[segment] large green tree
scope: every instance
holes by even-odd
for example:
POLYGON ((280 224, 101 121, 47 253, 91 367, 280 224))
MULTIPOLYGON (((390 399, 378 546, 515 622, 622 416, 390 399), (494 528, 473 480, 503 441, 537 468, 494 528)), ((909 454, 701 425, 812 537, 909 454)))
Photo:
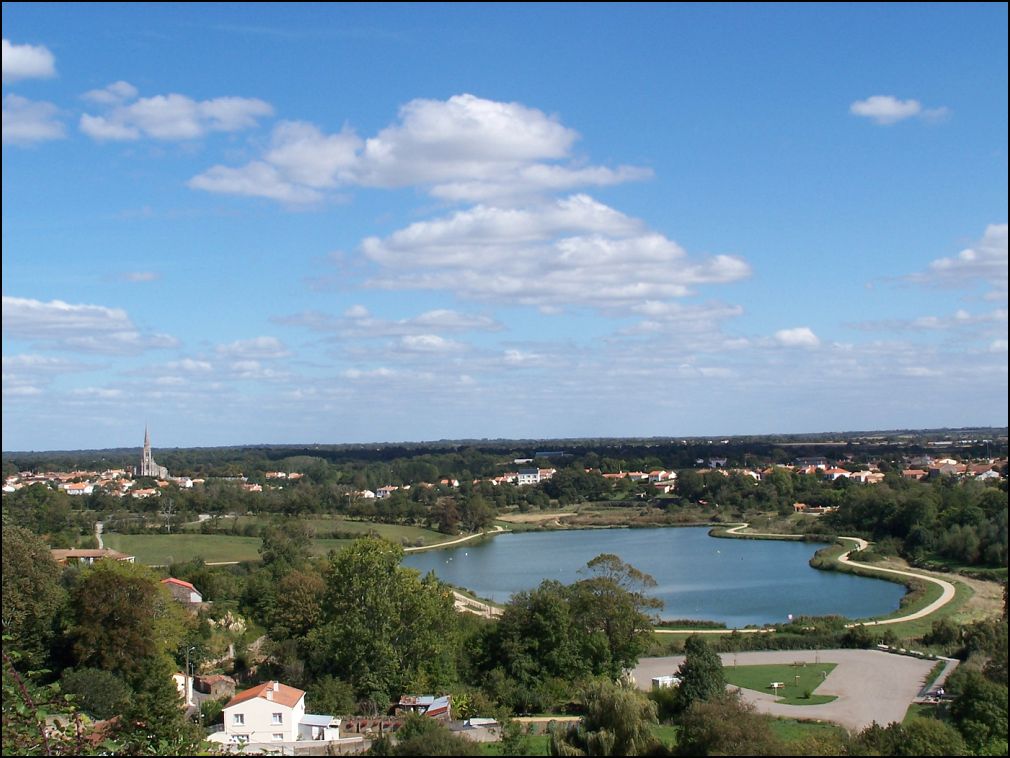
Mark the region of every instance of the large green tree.
POLYGON ((768 717, 758 714, 753 705, 743 702, 737 693, 722 692, 718 695, 693 701, 679 719, 680 730, 678 736, 677 754, 689 756, 722 755, 784 755, 783 747, 771 732, 768 717))
POLYGON ((696 702, 710 701, 722 696, 725 690, 726 682, 721 660, 718 654, 712 650, 702 637, 696 634, 689 637, 685 644, 685 659, 679 668, 677 674, 681 681, 678 687, 678 699, 681 710, 686 709, 696 702))
POLYGON ((309 663, 315 675, 329 674, 352 683, 358 696, 384 701, 410 690, 430 691, 449 686, 455 678, 454 654, 457 643, 458 629, 451 591, 430 575, 422 579, 416 571, 401 567, 402 548, 377 538, 363 538, 331 557, 325 573, 326 588, 320 624, 308 634, 309 663))
POLYGON ((60 584, 60 568, 53 559, 48 547, 40 538, 23 528, 4 524, 2 531, 2 621, 5 650, 9 647, 19 651, 26 666, 40 667, 44 664, 55 633, 55 621, 66 600, 66 594, 60 584))
POLYGON ((605 652, 605 657, 595 663, 594 673, 618 677, 625 668, 633 667, 651 640, 651 630, 656 620, 649 612, 662 608, 662 601, 645 593, 657 585, 653 577, 622 561, 617 555, 601 554, 589 562, 583 572, 589 574, 589 578, 576 582, 571 588, 570 593, 574 622, 587 636, 600 638, 598 644, 591 644, 591 648, 605 652))
POLYGON ((83 572, 72 590, 70 603, 74 622, 68 634, 76 663, 80 666, 97 668, 119 675, 136 690, 146 685, 144 674, 153 659, 168 662, 171 675, 171 658, 179 647, 185 632, 185 614, 150 569, 133 563, 103 560, 83 572))

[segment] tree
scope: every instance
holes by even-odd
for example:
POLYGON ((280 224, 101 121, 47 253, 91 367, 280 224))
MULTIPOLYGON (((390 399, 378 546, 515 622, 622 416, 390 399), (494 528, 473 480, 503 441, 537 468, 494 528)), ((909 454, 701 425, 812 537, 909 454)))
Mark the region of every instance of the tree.
POLYGON ((691 756, 722 755, 784 755, 784 749, 771 732, 768 717, 758 714, 753 705, 743 702, 736 692, 731 693, 724 691, 710 698, 693 700, 681 717, 677 749, 677 754, 691 756))
POLYGON ((326 675, 315 680, 308 688, 306 696, 307 707, 314 713, 320 713, 336 715, 354 713, 356 704, 353 687, 349 683, 330 675, 326 675))
POLYGON ((96 720, 109 719, 124 712, 133 697, 133 691, 121 678, 104 670, 92 668, 83 668, 78 670, 68 669, 63 672, 60 682, 61 690, 66 694, 75 696, 78 707, 96 720))
POLYGON ((483 754, 477 744, 463 737, 455 735, 440 723, 423 715, 411 714, 406 719, 403 725, 396 734, 395 741, 385 738, 375 741, 369 754, 374 755, 403 756, 474 756, 483 754))
POLYGON ((263 530, 262 542, 259 552, 262 558, 262 565, 270 571, 273 576, 279 578, 294 569, 301 568, 309 558, 309 551, 314 535, 312 528, 304 521, 287 521, 284 526, 270 526, 263 530))
POLYGON ((988 754, 1005 754, 1007 747, 1008 715, 1008 690, 1006 682, 998 683, 990 680, 981 672, 974 670, 957 670, 948 680, 948 688, 954 697, 949 710, 952 721, 973 751, 988 754))
POLYGON ((40 685, 37 680, 38 673, 22 673, 17 669, 24 666, 21 655, 15 651, 9 652, 5 647, 3 652, 2 693, 2 755, 83 755, 94 751, 90 738, 92 733, 76 710, 74 704, 61 693, 58 684, 40 685), (61 718, 49 718, 57 713, 61 718))
POLYGON ((726 682, 721 659, 708 645, 700 635, 691 635, 685 643, 685 659, 679 668, 677 675, 681 680, 678 690, 678 698, 681 710, 685 710, 694 703, 713 700, 719 697, 725 692, 726 682))
POLYGON ((9 646, 19 651, 28 666, 41 667, 48 656, 48 648, 55 634, 54 623, 58 613, 66 601, 66 594, 60 585, 60 570, 44 542, 26 529, 5 524, 2 529, 2 620, 5 648, 9 646))
POLYGON ((893 722, 885 727, 874 723, 864 729, 853 739, 850 749, 850 754, 861 755, 916 756, 954 756, 967 754, 967 748, 963 739, 956 729, 947 723, 931 718, 913 718, 904 723, 893 722))
POLYGON ((517 593, 512 597, 498 623, 492 630, 486 648, 486 667, 500 665, 508 676, 529 688, 548 677, 562 677, 570 679, 590 673, 589 663, 584 655, 581 637, 574 624, 567 588, 556 580, 545 580, 536 589, 517 593))
POLYGON ((566 729, 554 728, 551 733, 550 749, 551 755, 633 756, 646 754, 655 747, 656 740, 652 735, 651 728, 657 721, 656 706, 630 684, 596 680, 585 689, 582 696, 586 712, 577 725, 571 725, 566 729))
POLYGON ((307 635, 310 667, 317 676, 329 674, 352 683, 358 697, 371 698, 381 702, 410 689, 430 690, 450 685, 455 678, 454 655, 458 631, 451 592, 430 575, 421 579, 416 571, 400 567, 403 549, 379 538, 358 539, 349 547, 331 557, 325 573, 326 588, 321 623, 307 635))
POLYGON ((662 608, 662 601, 647 596, 644 591, 656 586, 656 581, 649 575, 622 561, 617 555, 601 554, 590 561, 584 571, 592 576, 575 584, 571 589, 573 619, 589 635, 601 634, 605 640, 607 659, 594 668, 594 673, 618 677, 623 669, 633 667, 651 639, 651 628, 657 620, 646 611, 662 608))
POLYGON ((322 601, 326 588, 325 581, 319 573, 311 570, 292 570, 277 582, 267 614, 271 639, 279 640, 294 638, 303 639, 317 624, 322 617, 322 601))
POLYGON ((179 647, 185 631, 184 612, 150 570, 137 564, 104 559, 84 571, 71 593, 71 607, 74 623, 68 634, 75 660, 79 665, 97 668, 119 675, 136 690, 146 683, 143 673, 152 659, 160 659, 170 663, 174 653, 179 647))

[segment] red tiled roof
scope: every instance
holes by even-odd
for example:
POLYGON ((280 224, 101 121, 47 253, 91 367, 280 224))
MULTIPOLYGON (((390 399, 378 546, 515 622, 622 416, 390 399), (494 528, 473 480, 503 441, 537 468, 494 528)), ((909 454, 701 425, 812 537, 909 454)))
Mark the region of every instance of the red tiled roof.
POLYGON ((276 682, 271 681, 243 691, 235 695, 224 707, 228 708, 254 698, 261 697, 288 707, 294 707, 305 694, 302 690, 276 682), (267 693, 272 690, 275 685, 277 689, 272 692, 272 698, 267 698, 267 693))
POLYGON ((170 577, 162 580, 161 579, 161 583, 166 584, 173 584, 181 586, 189 589, 195 592, 199 592, 194 585, 186 581, 170 577))

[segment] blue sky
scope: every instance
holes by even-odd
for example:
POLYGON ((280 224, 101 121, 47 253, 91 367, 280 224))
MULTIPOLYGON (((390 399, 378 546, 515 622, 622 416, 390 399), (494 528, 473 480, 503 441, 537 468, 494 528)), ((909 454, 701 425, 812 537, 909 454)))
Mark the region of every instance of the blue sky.
POLYGON ((147 423, 156 446, 421 440, 448 438, 719 435, 1007 424, 1007 5, 486 5, 61 5, 3 4, 3 448, 9 450, 139 445, 147 423))

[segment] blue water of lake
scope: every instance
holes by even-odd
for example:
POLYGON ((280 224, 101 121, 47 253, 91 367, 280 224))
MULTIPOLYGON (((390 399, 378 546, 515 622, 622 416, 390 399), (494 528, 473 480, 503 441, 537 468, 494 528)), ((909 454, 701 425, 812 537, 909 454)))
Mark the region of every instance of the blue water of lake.
POLYGON ((505 603, 513 593, 535 587, 546 578, 571 583, 587 576, 579 570, 600 553, 612 553, 655 578, 658 584, 650 593, 664 602, 661 618, 720 621, 731 627, 786 622, 789 615, 841 615, 856 620, 895 612, 906 589, 898 583, 811 568, 808 559, 823 545, 791 541, 723 539, 708 536, 708 528, 674 528, 569 530, 504 534, 452 548, 408 554, 402 563, 423 572, 434 571, 441 579, 499 603, 505 603))

